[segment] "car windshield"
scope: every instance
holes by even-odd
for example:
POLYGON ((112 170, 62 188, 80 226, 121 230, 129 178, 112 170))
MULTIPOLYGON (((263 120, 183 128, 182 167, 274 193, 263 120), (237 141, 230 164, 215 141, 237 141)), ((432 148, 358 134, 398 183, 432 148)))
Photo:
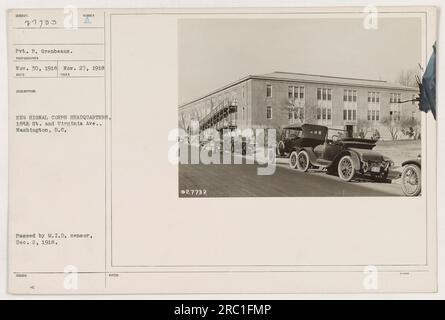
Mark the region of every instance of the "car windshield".
POLYGON ((341 139, 340 140, 347 137, 347 132, 345 130, 339 129, 329 129, 326 137, 328 140, 332 140, 334 135, 335 136, 337 137, 337 139, 341 139))
POLYGON ((301 136, 302 130, 299 128, 292 128, 290 129, 286 129, 286 138, 296 138, 301 136))

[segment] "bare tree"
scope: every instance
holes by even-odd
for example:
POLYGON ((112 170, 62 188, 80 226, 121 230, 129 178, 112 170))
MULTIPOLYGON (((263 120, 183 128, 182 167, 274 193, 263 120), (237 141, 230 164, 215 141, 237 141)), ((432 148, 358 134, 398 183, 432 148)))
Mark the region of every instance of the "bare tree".
POLYGON ((357 130, 358 134, 361 138, 365 138, 368 134, 372 133, 373 126, 372 125, 370 122, 371 121, 363 120, 358 120, 357 123, 357 130))
POLYGON ((396 121, 392 119, 389 117, 384 117, 381 122, 383 126, 387 129, 391 136, 392 140, 397 140, 399 136, 401 129, 400 121, 396 121))
POLYGON ((310 105, 306 104, 305 109, 303 122, 306 123, 314 124, 317 123, 317 107, 313 105, 310 105))
POLYGON ((395 81, 400 84, 405 86, 412 87, 417 87, 416 75, 420 77, 420 72, 416 69, 410 69, 408 70, 404 70, 399 73, 396 78, 395 81))
POLYGON ((180 113, 179 116, 179 127, 182 129, 186 130, 187 128, 187 122, 183 113, 180 113))

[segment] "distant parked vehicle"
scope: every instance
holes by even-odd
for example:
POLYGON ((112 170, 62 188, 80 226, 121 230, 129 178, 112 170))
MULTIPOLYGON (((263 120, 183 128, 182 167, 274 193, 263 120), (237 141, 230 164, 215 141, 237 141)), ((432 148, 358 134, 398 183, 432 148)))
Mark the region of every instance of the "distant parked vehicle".
POLYGON ((417 159, 413 159, 403 162, 402 165, 403 168, 401 177, 402 181, 402 190, 406 196, 418 196, 421 192, 421 159, 420 154, 417 159))
POLYGON ((326 126, 307 124, 303 124, 302 127, 301 137, 297 140, 292 148, 289 158, 289 164, 291 168, 296 168, 300 171, 306 172, 310 167, 326 169, 330 173, 338 175, 341 180, 346 181, 350 181, 359 175, 380 181, 388 181, 390 169, 394 164, 392 160, 378 152, 372 150, 376 144, 375 140, 347 137, 338 134, 328 138, 328 129, 326 126))
POLYGON ((287 126, 282 129, 282 133, 280 139, 277 144, 277 155, 282 157, 290 154, 294 147, 298 145, 298 140, 301 139, 302 132, 302 128, 301 125, 291 125, 287 126))

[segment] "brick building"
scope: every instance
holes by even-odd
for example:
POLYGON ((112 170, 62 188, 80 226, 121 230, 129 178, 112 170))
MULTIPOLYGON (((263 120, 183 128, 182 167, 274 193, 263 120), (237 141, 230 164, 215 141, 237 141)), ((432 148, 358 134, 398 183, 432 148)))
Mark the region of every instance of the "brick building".
MULTIPOLYGON (((378 80, 361 79, 282 72, 274 72, 269 74, 249 76, 227 85, 204 96, 179 106, 179 127, 189 129, 193 120, 198 121, 201 134, 210 129, 241 129, 272 128, 279 129, 290 124, 306 123, 321 124, 333 128, 345 130, 354 135, 363 134, 367 137, 375 133, 376 128, 382 139, 391 139, 391 128, 401 126, 402 122, 417 124, 420 120, 420 114, 417 103, 411 102, 399 103, 404 101, 413 99, 418 93, 417 88, 413 88, 378 80)), ((397 138, 405 138, 404 134, 400 131, 397 138)))

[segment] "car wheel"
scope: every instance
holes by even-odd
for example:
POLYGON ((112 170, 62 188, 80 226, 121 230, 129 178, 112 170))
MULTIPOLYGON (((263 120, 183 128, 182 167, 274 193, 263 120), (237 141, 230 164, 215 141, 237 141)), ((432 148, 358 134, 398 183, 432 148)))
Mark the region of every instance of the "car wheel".
POLYGON ((289 161, 289 165, 292 169, 296 169, 297 167, 298 155, 296 151, 294 151, 290 154, 289 161))
POLYGON ((402 189, 405 195, 408 196, 417 196, 420 194, 421 190, 421 170, 418 166, 413 164, 410 164, 405 166, 402 172, 402 189))
POLYGON ((306 172, 309 168, 310 164, 309 157, 307 152, 303 150, 298 153, 297 163, 297 167, 299 171, 306 172))
POLYGON ((355 171, 354 164, 351 157, 347 155, 341 158, 338 164, 338 176, 344 181, 351 181, 355 175, 355 171))
POLYGON ((283 141, 279 141, 278 145, 277 146, 277 155, 280 156, 284 156, 285 152, 284 153, 285 146, 283 141))

